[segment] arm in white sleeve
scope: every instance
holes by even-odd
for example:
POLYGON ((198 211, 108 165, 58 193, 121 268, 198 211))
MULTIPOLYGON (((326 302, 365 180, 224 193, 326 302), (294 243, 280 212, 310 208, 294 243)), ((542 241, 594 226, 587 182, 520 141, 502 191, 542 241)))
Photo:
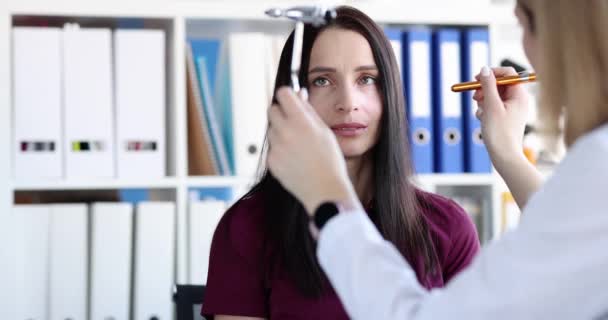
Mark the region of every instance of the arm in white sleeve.
POLYGON ((569 155, 547 183, 529 202, 518 229, 506 235, 499 241, 487 245, 469 267, 454 278, 445 288, 429 291, 420 286, 413 270, 392 244, 384 240, 363 211, 354 211, 342 213, 328 221, 320 233, 317 252, 320 263, 348 313, 353 319, 416 320, 461 319, 596 319, 608 318, 608 206, 605 199, 608 186, 608 128, 601 146, 593 145, 593 156, 579 150, 571 150, 569 155))
POLYGON ((340 214, 329 221, 321 231, 318 241, 318 255, 320 263, 350 316, 354 319, 413 319, 428 293, 418 282, 414 272, 394 246, 384 240, 363 211, 358 210, 340 214))

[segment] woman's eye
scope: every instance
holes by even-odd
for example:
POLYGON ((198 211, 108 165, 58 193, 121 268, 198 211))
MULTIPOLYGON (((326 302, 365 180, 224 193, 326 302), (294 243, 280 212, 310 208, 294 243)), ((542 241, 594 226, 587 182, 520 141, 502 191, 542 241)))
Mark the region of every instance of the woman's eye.
POLYGON ((313 81, 313 85, 316 86, 320 87, 329 85, 329 80, 325 78, 318 78, 313 81))
POLYGON ((361 84, 366 85, 371 85, 376 83, 376 79, 374 77, 370 76, 365 76, 360 79, 361 84))

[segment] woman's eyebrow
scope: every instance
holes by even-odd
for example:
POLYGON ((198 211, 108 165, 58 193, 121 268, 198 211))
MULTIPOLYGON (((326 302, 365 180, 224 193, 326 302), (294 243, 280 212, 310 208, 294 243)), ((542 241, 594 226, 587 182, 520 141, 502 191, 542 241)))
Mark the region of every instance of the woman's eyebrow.
POLYGON ((365 66, 360 66, 356 68, 355 67, 355 71, 375 71, 379 69, 374 65, 363 65, 365 66))
POLYGON ((312 68, 308 72, 309 74, 314 73, 335 73, 337 69, 333 68, 320 66, 312 68))
MULTIPOLYGON (((318 66, 309 70, 308 74, 317 73, 335 73, 337 69, 333 68, 320 66, 318 66)), ((362 66, 356 67, 354 70, 358 72, 361 71, 375 71, 379 69, 374 65, 364 65, 362 66)))

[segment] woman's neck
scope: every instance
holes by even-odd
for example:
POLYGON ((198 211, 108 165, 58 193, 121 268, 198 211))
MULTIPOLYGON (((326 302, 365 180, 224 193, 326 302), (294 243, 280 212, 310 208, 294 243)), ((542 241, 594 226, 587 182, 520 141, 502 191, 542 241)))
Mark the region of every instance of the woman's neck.
POLYGON ((372 200, 373 194, 373 163, 369 153, 359 157, 347 158, 346 163, 347 169, 350 179, 361 202, 365 206, 372 200))

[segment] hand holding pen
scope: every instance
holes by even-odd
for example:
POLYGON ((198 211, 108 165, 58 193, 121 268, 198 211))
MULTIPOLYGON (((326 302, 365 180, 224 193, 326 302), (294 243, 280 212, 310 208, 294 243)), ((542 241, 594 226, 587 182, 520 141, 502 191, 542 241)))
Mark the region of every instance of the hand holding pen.
POLYGON ((522 85, 497 85, 498 79, 506 77, 517 77, 518 75, 512 67, 502 67, 491 69, 485 66, 476 77, 480 84, 480 88, 475 91, 473 98, 477 103, 478 107, 476 115, 481 122, 482 137, 494 165, 499 172, 504 168, 511 166, 515 161, 526 161, 523 152, 523 137, 528 114, 528 105, 529 95, 522 85))
MULTIPOLYGON (((496 86, 504 86, 536 81, 536 74, 525 71, 514 74, 496 78, 496 86)), ((450 88, 454 92, 461 92, 481 89, 481 84, 478 78, 477 81, 466 82, 455 84, 450 88)))

